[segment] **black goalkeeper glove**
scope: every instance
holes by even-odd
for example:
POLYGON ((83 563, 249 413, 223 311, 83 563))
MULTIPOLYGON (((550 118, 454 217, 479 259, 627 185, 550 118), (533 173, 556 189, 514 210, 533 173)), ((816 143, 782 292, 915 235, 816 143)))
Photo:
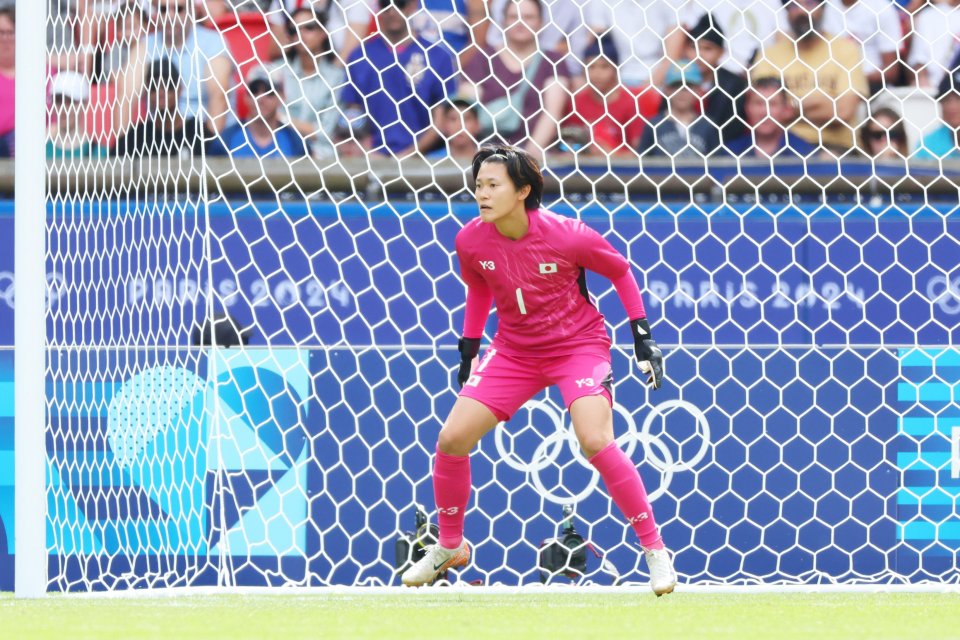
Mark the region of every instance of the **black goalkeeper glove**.
POLYGON ((646 318, 629 321, 633 335, 635 355, 642 373, 649 375, 647 382, 653 389, 659 389, 662 383, 663 371, 663 356, 661 350, 652 338, 649 324, 646 318))
POLYGON ((480 338, 459 338, 458 347, 461 357, 457 378, 460 387, 462 388, 471 376, 472 362, 479 352, 480 346, 480 338))

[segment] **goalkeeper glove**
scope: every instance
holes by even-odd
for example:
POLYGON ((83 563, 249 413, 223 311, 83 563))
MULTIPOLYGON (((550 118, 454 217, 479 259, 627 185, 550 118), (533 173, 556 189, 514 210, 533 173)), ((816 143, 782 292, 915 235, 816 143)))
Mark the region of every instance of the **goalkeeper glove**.
POLYGON ((462 388, 469 379, 472 371, 472 362, 479 352, 480 346, 480 338, 470 338, 462 337, 458 343, 458 347, 461 357, 457 378, 460 387, 462 388))
POLYGON ((652 338, 649 324, 646 318, 642 318, 630 321, 631 330, 633 335, 635 355, 642 373, 649 375, 647 382, 653 389, 659 389, 662 383, 663 371, 663 356, 661 350, 652 338))

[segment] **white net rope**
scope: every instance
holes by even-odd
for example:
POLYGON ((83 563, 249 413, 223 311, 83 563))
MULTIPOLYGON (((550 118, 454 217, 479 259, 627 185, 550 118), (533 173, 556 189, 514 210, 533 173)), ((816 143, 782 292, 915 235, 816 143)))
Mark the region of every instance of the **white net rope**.
MULTIPOLYGON (((467 164, 481 141, 502 139, 535 154, 545 168, 548 208, 587 221, 630 258, 643 288, 654 335, 666 352, 668 386, 649 397, 633 374, 624 312, 608 281, 587 280, 614 338, 615 432, 639 467, 682 580, 695 583, 875 583, 955 580, 960 482, 957 327, 960 299, 956 121, 960 99, 953 86, 960 9, 938 1, 907 11, 888 0, 780 0, 395 2, 339 1, 51 0, 49 17, 48 246, 48 542, 50 589, 91 590, 198 585, 396 585, 397 538, 416 530, 415 505, 433 509, 430 467, 438 431, 455 398, 456 341, 462 327, 464 294, 453 253, 453 236, 475 213, 467 164)), ((577 446, 559 395, 552 390, 534 399, 476 450, 467 533, 476 561, 459 579, 513 585, 540 581, 538 546, 558 534, 564 505, 573 505, 575 529, 592 543, 583 580, 601 584, 647 580, 635 539, 577 446)))

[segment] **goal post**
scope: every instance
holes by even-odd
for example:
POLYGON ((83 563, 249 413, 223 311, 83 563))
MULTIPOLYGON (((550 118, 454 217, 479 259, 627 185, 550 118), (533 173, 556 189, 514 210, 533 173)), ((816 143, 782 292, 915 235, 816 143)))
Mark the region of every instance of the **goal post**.
MULTIPOLYGON (((15 239, 15 271, 20 285, 16 292, 14 383, 16 391, 15 408, 15 529, 6 534, 12 538, 15 557, 15 592, 17 597, 36 598, 47 592, 46 502, 46 358, 47 354, 45 297, 46 287, 46 212, 47 207, 45 158, 42 145, 23 144, 17 156, 15 171, 15 239)), ((16 133, 23 140, 43 141, 45 133, 46 72, 45 68, 46 48, 42 34, 46 32, 47 13, 45 4, 17 0, 16 50, 17 62, 16 89, 16 133)))

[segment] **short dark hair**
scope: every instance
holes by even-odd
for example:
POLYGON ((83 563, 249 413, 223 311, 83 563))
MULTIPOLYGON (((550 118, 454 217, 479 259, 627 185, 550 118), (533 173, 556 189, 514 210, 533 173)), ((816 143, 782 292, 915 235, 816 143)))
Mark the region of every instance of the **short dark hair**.
POLYGON ((526 152, 513 146, 493 144, 483 146, 473 158, 472 169, 474 181, 476 181, 482 164, 489 162, 501 164, 505 166, 508 175, 516 190, 520 190, 525 186, 530 186, 530 192, 523 203, 526 210, 536 209, 540 206, 543 190, 543 177, 539 166, 532 156, 526 152))
MULTIPOLYGON (((530 0, 537 8, 541 18, 544 16, 544 6, 542 0, 530 0)), ((503 14, 505 16, 507 7, 511 4, 518 5, 525 0, 508 0, 508 2, 504 5, 503 14)), ((519 13, 519 7, 517 7, 518 15, 519 13)))
POLYGON ((693 41, 706 40, 713 43, 722 48, 726 47, 724 32, 716 20, 712 13, 707 12, 703 14, 696 24, 690 30, 689 36, 693 41))
POLYGON ((783 84, 780 79, 775 76, 763 76, 751 82, 751 89, 783 89, 783 84))
POLYGON ((454 98, 443 103, 443 108, 445 113, 455 110, 467 113, 471 113, 479 117, 479 109, 477 103, 461 98, 454 98))
POLYGON ((145 73, 144 84, 147 90, 178 90, 181 82, 181 76, 178 67, 174 64, 170 58, 163 57, 152 61, 147 66, 145 73))
POLYGON ((16 13, 15 4, 8 6, 4 7, 0 7, 0 16, 6 15, 12 23, 16 24, 16 13))

